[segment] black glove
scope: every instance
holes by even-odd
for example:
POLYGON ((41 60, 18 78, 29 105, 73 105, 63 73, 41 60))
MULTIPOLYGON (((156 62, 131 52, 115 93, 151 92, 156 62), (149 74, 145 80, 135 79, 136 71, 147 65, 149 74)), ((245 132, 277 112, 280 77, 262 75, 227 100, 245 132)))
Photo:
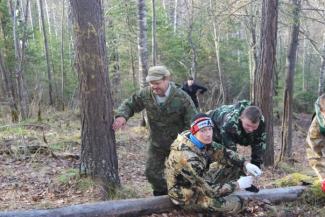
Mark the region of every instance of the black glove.
POLYGON ((258 193, 259 191, 259 190, 256 186, 252 185, 248 188, 245 188, 246 191, 255 192, 253 193, 258 193))

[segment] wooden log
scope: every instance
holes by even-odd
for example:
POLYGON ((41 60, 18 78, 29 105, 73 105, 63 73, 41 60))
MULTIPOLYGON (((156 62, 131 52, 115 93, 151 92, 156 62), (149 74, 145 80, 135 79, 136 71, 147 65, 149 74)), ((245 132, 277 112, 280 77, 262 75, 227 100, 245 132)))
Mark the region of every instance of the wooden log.
MULTIPOLYGON (((167 196, 160 196, 158 197, 152 197, 136 199, 119 200, 75 205, 59 208, 44 210, 11 211, 4 212, 0 212, 0 217, 72 217, 112 217, 135 216, 147 215, 154 213, 161 213, 170 211, 176 208, 171 202, 167 196)), ((275 203, 280 202, 291 201, 297 199, 300 195, 307 187, 303 186, 295 186, 291 187, 268 189, 261 190, 257 193, 247 192, 242 191, 234 193, 234 194, 246 199, 268 200, 275 203)))

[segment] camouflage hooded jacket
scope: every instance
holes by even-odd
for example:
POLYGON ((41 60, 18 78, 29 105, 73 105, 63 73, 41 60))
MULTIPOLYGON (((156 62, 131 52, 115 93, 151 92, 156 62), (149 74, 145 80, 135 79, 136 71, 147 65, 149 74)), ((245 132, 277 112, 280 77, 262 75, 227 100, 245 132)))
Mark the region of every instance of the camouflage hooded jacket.
POLYGON ((251 106, 251 102, 244 100, 232 105, 224 105, 208 113, 214 123, 213 129, 214 133, 214 141, 219 142, 231 149, 235 151, 237 150, 236 144, 238 144, 246 146, 251 145, 252 149, 251 162, 259 167, 263 162, 263 158, 264 152, 266 148, 266 137, 264 117, 262 115, 258 129, 251 133, 246 133, 242 126, 240 118, 241 113, 246 107, 251 106))
POLYGON ((240 175, 233 175, 237 171, 243 171, 244 159, 238 156, 238 154, 226 148, 220 144, 213 142, 208 149, 199 150, 188 138, 190 131, 185 131, 175 140, 171 147, 171 151, 166 164, 165 174, 168 188, 168 193, 174 202, 184 205, 189 204, 196 201, 199 196, 222 197, 231 194, 235 189, 237 185, 236 182, 240 175))
POLYGON ((122 116, 127 120, 137 112, 141 112, 144 108, 147 111, 148 123, 150 131, 150 140, 153 145, 164 149, 165 150, 169 150, 171 144, 176 138, 178 133, 190 128, 191 119, 197 112, 197 111, 190 97, 183 91, 175 86, 174 83, 170 83, 171 86, 170 93, 163 105, 159 105, 157 102, 154 94, 150 87, 146 87, 136 92, 122 103, 118 109, 116 117, 122 116))
POLYGON ((309 163, 313 168, 320 179, 321 180, 325 179, 325 159, 323 155, 323 151, 325 147, 325 128, 324 123, 325 121, 323 116, 320 111, 319 100, 320 99, 318 99, 315 104, 315 110, 316 114, 314 118, 313 119, 308 131, 306 141, 306 149, 307 157, 309 161, 309 163))

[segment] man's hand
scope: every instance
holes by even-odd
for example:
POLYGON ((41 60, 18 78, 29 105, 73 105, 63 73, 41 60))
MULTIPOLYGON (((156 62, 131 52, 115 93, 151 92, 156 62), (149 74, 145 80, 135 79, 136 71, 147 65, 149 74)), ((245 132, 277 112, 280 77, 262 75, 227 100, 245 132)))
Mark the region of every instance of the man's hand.
POLYGON ((121 128, 122 127, 126 124, 126 119, 123 117, 117 117, 114 121, 114 123, 112 125, 113 130, 115 131, 121 128))
POLYGON ((257 166, 251 163, 247 162, 245 165, 245 168, 248 174, 250 174, 256 177, 260 176, 261 174, 262 176, 262 170, 257 166))
POLYGON ((240 189, 243 189, 251 187, 251 186, 253 182, 253 177, 251 176, 243 176, 238 179, 240 180, 237 180, 238 185, 240 189))

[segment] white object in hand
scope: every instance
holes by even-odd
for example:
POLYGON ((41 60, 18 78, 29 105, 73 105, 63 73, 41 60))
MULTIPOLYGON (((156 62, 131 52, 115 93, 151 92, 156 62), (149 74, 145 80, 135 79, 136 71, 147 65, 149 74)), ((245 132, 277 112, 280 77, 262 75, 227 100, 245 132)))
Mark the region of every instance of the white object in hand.
POLYGON ((245 166, 247 173, 252 175, 256 177, 260 176, 261 174, 262 176, 262 170, 257 166, 251 163, 247 163, 245 166))
POLYGON ((253 182, 253 176, 243 176, 238 179, 240 180, 237 180, 238 184, 240 189, 243 189, 251 187, 251 186, 253 182))

